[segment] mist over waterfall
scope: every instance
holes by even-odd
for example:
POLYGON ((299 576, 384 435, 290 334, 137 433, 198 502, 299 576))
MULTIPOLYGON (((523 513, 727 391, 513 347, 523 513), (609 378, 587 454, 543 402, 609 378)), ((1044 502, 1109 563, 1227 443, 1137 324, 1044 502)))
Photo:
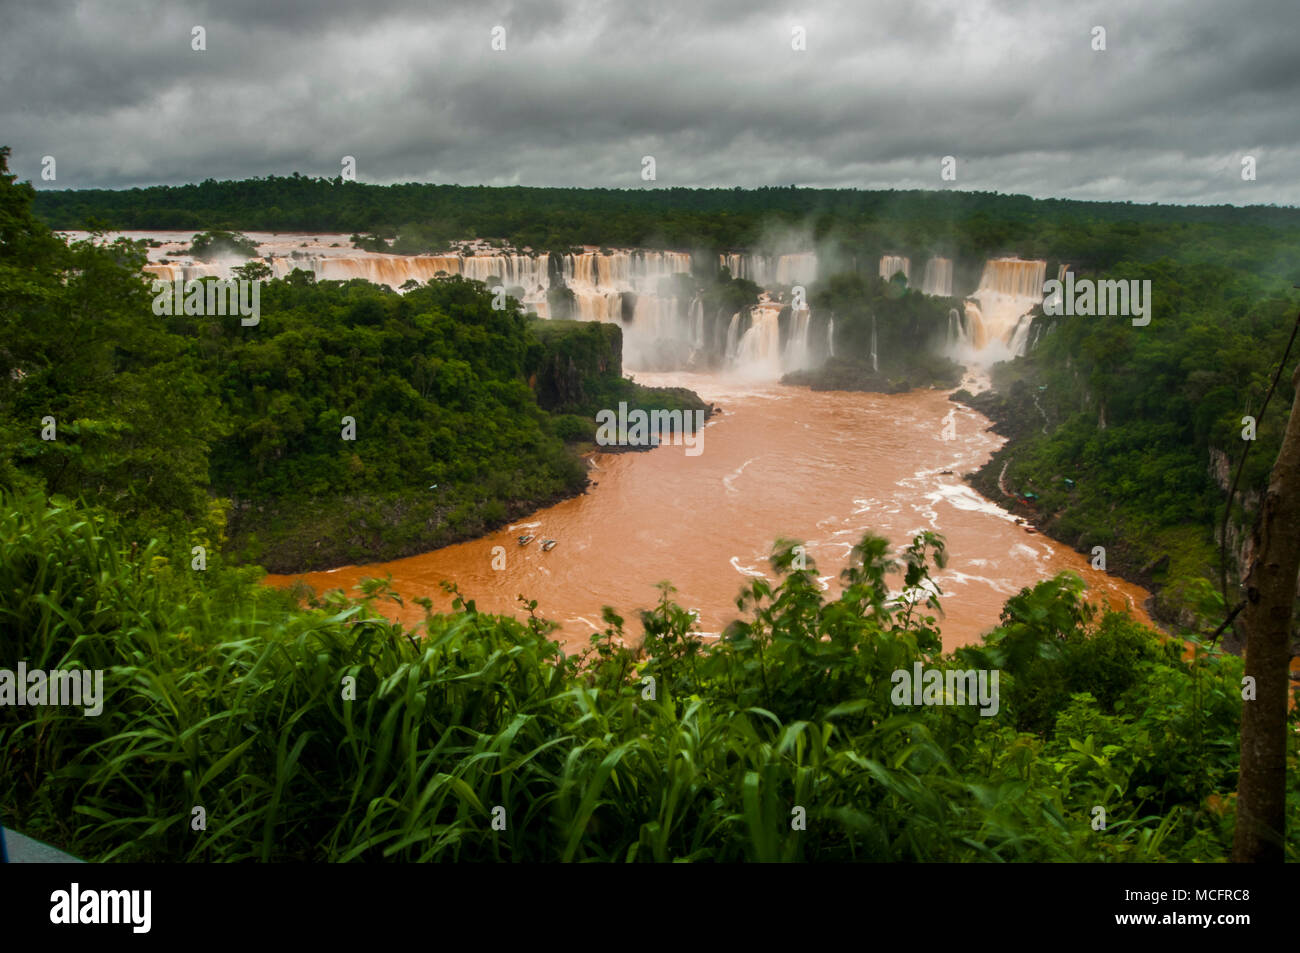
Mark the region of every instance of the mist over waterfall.
MULTIPOLYGON (((718 267, 767 289, 757 305, 743 312, 709 314, 700 296, 682 293, 690 287, 692 255, 679 252, 621 252, 567 257, 563 269, 563 285, 573 292, 580 319, 620 323, 624 336, 624 364, 630 370, 725 369, 756 377, 772 378, 822 362, 828 354, 811 335, 821 324, 807 307, 793 308, 785 300, 788 286, 809 284, 816 279, 817 259, 812 253, 773 255, 728 254, 718 256, 718 267)), ((541 316, 550 317, 543 292, 539 300, 524 302, 535 307, 541 316)))
POLYGON ((780 285, 810 284, 817 276, 817 257, 810 252, 778 255, 750 254, 724 254, 719 256, 719 266, 727 268, 733 277, 746 279, 764 287, 780 285))
POLYGON ((950 348, 956 357, 965 363, 988 364, 1022 355, 1027 349, 1031 310, 1041 302, 1046 270, 1046 261, 1003 258, 986 261, 978 289, 966 299, 964 317, 957 321, 950 320, 950 348))
MULTIPOLYGON (((298 246, 269 235, 259 246, 261 258, 277 279, 301 268, 321 280, 362 279, 399 290, 443 276, 458 276, 504 288, 529 311, 544 319, 559 317, 618 324, 623 332, 623 364, 629 371, 718 370, 767 379, 820 365, 835 353, 833 315, 793 306, 792 287, 810 285, 818 278, 819 258, 812 252, 695 254, 682 251, 586 248, 567 253, 538 254, 496 250, 485 243, 462 245, 457 252, 434 255, 399 255, 326 245, 318 238, 298 246), (737 312, 700 293, 699 272, 715 267, 763 288, 758 304, 737 312)), ((949 314, 947 354, 964 364, 985 366, 1023 354, 1031 343, 1029 312, 1040 302, 1046 264, 1038 260, 1002 258, 986 261, 978 287, 967 297, 963 313, 949 314)), ((147 264, 144 271, 164 279, 229 278, 243 258, 208 262, 168 259, 147 264)), ((918 276, 917 290, 928 296, 953 296, 954 261, 931 255, 918 276)), ((912 259, 901 254, 881 256, 877 270, 885 281, 900 273, 911 282, 912 259)), ((880 334, 873 318, 866 357, 875 373, 881 367, 880 334)))
POLYGON ((546 294, 554 287, 565 287, 574 295, 574 319, 618 324, 623 328, 625 365, 635 368, 664 369, 685 366, 703 334, 703 316, 699 302, 674 280, 675 276, 690 276, 692 258, 688 253, 635 250, 610 252, 592 252, 551 256, 557 266, 544 286, 522 299, 525 307, 545 318, 564 316, 552 314, 546 294))
POLYGON ((752 310, 750 317, 750 326, 738 340, 735 351, 727 355, 733 368, 761 377, 778 377, 782 371, 779 318, 780 308, 767 304, 761 304, 752 310))
MULTIPOLYGON (((812 286, 822 270, 857 267, 853 258, 820 260, 814 252, 773 250, 708 254, 635 248, 614 250, 589 246, 564 253, 535 253, 496 248, 486 241, 464 242, 446 254, 410 255, 366 251, 318 237, 263 234, 256 237, 261 259, 278 278, 302 268, 320 280, 363 279, 399 290, 443 276, 458 276, 503 288, 541 319, 567 318, 617 324, 623 333, 623 365, 630 371, 720 371, 767 379, 820 366, 836 353, 833 314, 806 307, 806 293, 791 291, 812 286), (712 291, 708 275, 713 269, 760 286, 758 303, 740 310, 712 291)), ((945 298, 967 293, 964 309, 948 317, 946 354, 964 364, 985 366, 1024 353, 1032 343, 1029 313, 1040 300, 1046 262, 1008 257, 986 261, 976 290, 954 289, 955 261, 935 254, 915 261, 906 255, 890 254, 878 258, 877 272, 886 281, 901 273, 921 294, 945 298)), ((185 258, 184 242, 173 241, 171 251, 158 251, 144 270, 163 279, 228 278, 244 258, 199 263, 185 258)), ((880 349, 896 333, 873 319, 871 328, 847 332, 874 374, 888 362, 880 349)), ((799 245, 782 236, 785 250, 799 245)))
POLYGON ((953 263, 949 258, 934 257, 927 260, 921 290, 923 294, 945 297, 952 297, 953 263))
MULTIPOLYGON (((925 264, 923 276, 918 289, 926 295, 948 297, 952 296, 953 264, 950 259, 939 257, 931 257, 925 264)), ((911 286, 911 259, 904 256, 886 255, 881 257, 879 264, 879 276, 887 282, 896 274, 901 273, 911 286)))
MULTIPOLYGON (((692 276, 693 256, 687 252, 638 249, 612 251, 588 247, 580 252, 543 254, 497 253, 485 246, 442 255, 398 255, 324 245, 318 238, 293 249, 283 238, 267 235, 268 241, 259 243, 260 259, 280 279, 301 268, 319 280, 362 279, 400 291, 409 282, 422 284, 441 276, 458 276, 502 287, 540 318, 561 317, 618 324, 622 328, 624 366, 633 370, 723 369, 765 378, 818 365, 830 354, 833 333, 828 316, 818 316, 806 307, 793 308, 787 298, 790 287, 810 284, 817 278, 818 258, 811 251, 782 254, 734 253, 717 255, 716 265, 765 289, 758 305, 739 313, 708 308, 696 290, 699 286, 692 276), (564 310, 552 315, 552 292, 562 288, 573 297, 564 310)), ((245 259, 232 258, 213 262, 155 261, 145 266, 145 273, 165 279, 230 278, 245 259)))
MULTIPOLYGON (((260 259, 280 279, 301 268, 319 280, 362 279, 398 290, 445 276, 458 276, 503 288, 539 317, 617 323, 623 331, 623 364, 630 371, 719 370, 768 379, 793 371, 817 367, 836 353, 833 315, 806 308, 804 295, 790 293, 795 286, 811 286, 819 276, 819 257, 811 252, 732 252, 710 256, 681 251, 585 248, 566 253, 526 253, 496 249, 485 242, 463 243, 447 254, 411 255, 372 252, 305 236, 266 235, 257 237, 260 259), (758 303, 738 312, 700 290, 709 286, 698 277, 714 267, 762 288, 758 303)), ((1024 353, 1031 344, 1029 312, 1041 301, 1046 262, 1009 257, 987 260, 977 288, 967 296, 963 312, 949 313, 946 353, 964 364, 986 366, 1024 353)), ((174 241, 170 257, 151 261, 143 270, 163 279, 229 278, 247 260, 235 257, 202 263, 185 258, 184 242, 174 241)), ((929 296, 953 297, 954 261, 931 255, 918 275, 917 290, 929 296)), ((911 283, 912 259, 890 254, 879 258, 878 274, 887 281, 900 272, 911 283)), ((860 343, 875 373, 881 365, 880 336, 873 317, 870 335, 860 343)))
POLYGON ((816 357, 813 353, 813 342, 811 338, 812 314, 810 309, 804 308, 792 309, 789 316, 789 328, 786 342, 781 355, 781 370, 790 369, 802 369, 812 366, 816 357))
POLYGON ((963 316, 956 308, 949 309, 947 339, 950 349, 959 345, 967 338, 967 324, 963 316))

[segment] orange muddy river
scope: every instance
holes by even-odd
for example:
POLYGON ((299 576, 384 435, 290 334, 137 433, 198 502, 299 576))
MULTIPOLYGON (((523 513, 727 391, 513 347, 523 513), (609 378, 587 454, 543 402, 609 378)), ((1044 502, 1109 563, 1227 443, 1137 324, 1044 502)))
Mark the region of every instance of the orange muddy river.
MULTIPOLYGON (((707 424, 696 456, 680 445, 665 445, 645 453, 597 454, 591 460, 592 485, 586 494, 545 509, 486 537, 397 561, 288 576, 267 576, 269 585, 287 585, 299 578, 318 590, 353 587, 362 577, 392 575, 394 588, 405 597, 429 596, 439 610, 451 607, 439 581, 450 580, 483 611, 522 615, 516 596, 538 600, 538 613, 562 624, 555 637, 570 651, 583 647, 601 624, 601 606, 612 605, 625 619, 629 637, 641 634, 635 611, 657 602, 656 582, 671 581, 678 604, 699 611, 699 631, 716 634, 738 615, 734 599, 747 576, 772 575, 766 558, 778 536, 803 541, 830 599, 840 590, 838 578, 854 543, 867 531, 885 536, 899 549, 926 528, 946 537, 949 562, 935 577, 942 592, 940 625, 946 650, 972 642, 996 623, 1007 596, 1065 569, 1083 576, 1093 600, 1127 608, 1144 621, 1146 590, 1091 568, 1089 559, 1041 535, 1028 533, 1007 513, 965 484, 960 476, 981 466, 1004 439, 987 431, 988 419, 933 390, 894 395, 824 392, 711 375, 641 373, 635 376, 642 385, 690 387, 721 410, 707 424), (537 538, 525 548, 515 542, 524 533, 537 538), (539 546, 548 537, 559 542, 549 553, 539 546)), ((423 610, 409 604, 405 609, 388 602, 384 611, 398 620, 419 621, 423 610)))

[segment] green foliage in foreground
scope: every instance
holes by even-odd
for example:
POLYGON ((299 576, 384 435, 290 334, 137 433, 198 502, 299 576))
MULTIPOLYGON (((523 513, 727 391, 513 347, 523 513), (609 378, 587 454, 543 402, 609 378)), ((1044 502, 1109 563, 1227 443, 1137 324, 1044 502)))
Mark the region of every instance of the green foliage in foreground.
POLYGON ((745 617, 714 643, 690 634, 691 616, 668 599, 643 615, 644 645, 636 652, 621 645, 622 621, 611 612, 585 660, 563 657, 540 618, 522 622, 478 613, 469 601, 408 631, 333 593, 303 611, 237 569, 177 574, 149 548, 130 555, 112 517, 33 496, 0 500, 0 666, 104 669, 106 701, 98 718, 67 708, 0 707, 0 806, 9 824, 91 860, 1218 860, 1231 844, 1241 661, 1209 652, 1190 665, 1126 616, 1092 619, 1071 576, 1046 581, 1010 600, 1001 625, 983 645, 941 656, 933 597, 895 598, 886 575, 901 567, 904 589, 925 594, 931 564, 943 565, 942 540, 924 533, 895 562, 884 539, 865 537, 838 600, 824 601, 814 568, 799 571, 785 542, 772 558, 780 585, 752 579, 737 602, 745 617), (919 661, 930 667, 1001 666, 1001 707, 993 718, 972 707, 895 707, 890 675, 919 661), (191 830, 193 807, 206 810, 207 830, 191 830), (1106 809, 1106 830, 1091 827, 1096 806, 1106 809), (342 697, 347 678, 355 679, 355 701, 342 697), (1049 704, 1036 686, 1054 686, 1049 704))

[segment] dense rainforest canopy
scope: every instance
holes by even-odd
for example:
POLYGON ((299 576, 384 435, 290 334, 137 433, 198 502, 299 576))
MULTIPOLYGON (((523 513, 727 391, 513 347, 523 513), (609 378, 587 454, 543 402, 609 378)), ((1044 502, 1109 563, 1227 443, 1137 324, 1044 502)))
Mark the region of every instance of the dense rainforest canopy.
MULTIPOLYGON (((1013 246, 1096 225, 1121 226, 1072 249, 1075 255, 1103 264, 1114 254, 1124 259, 1133 243, 1145 240, 1145 225, 1175 226, 1189 239, 1213 225, 1239 230, 1300 227, 1300 209, 1271 207, 1173 206, 1088 202, 962 191, 873 191, 788 188, 730 189, 577 189, 410 184, 383 186, 297 175, 124 190, 40 190, 35 212, 56 228, 77 229, 95 221, 114 228, 292 230, 389 233, 413 225, 430 247, 463 238, 495 238, 542 250, 581 244, 715 249, 756 248, 794 226, 816 241, 839 237, 851 241, 892 240, 904 247, 949 247, 956 256, 979 257, 1013 246)), ((1047 252, 1026 245, 1021 253, 1043 258, 1047 252)))

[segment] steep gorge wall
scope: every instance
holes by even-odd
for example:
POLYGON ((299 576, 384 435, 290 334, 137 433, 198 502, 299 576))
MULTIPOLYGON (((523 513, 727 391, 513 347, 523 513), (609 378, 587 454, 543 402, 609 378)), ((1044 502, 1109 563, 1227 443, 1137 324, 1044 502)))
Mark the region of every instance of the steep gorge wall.
POLYGON ((537 342, 530 347, 528 363, 530 384, 541 407, 549 411, 584 406, 601 385, 622 378, 622 331, 616 324, 574 321, 539 321, 530 323, 537 342))

